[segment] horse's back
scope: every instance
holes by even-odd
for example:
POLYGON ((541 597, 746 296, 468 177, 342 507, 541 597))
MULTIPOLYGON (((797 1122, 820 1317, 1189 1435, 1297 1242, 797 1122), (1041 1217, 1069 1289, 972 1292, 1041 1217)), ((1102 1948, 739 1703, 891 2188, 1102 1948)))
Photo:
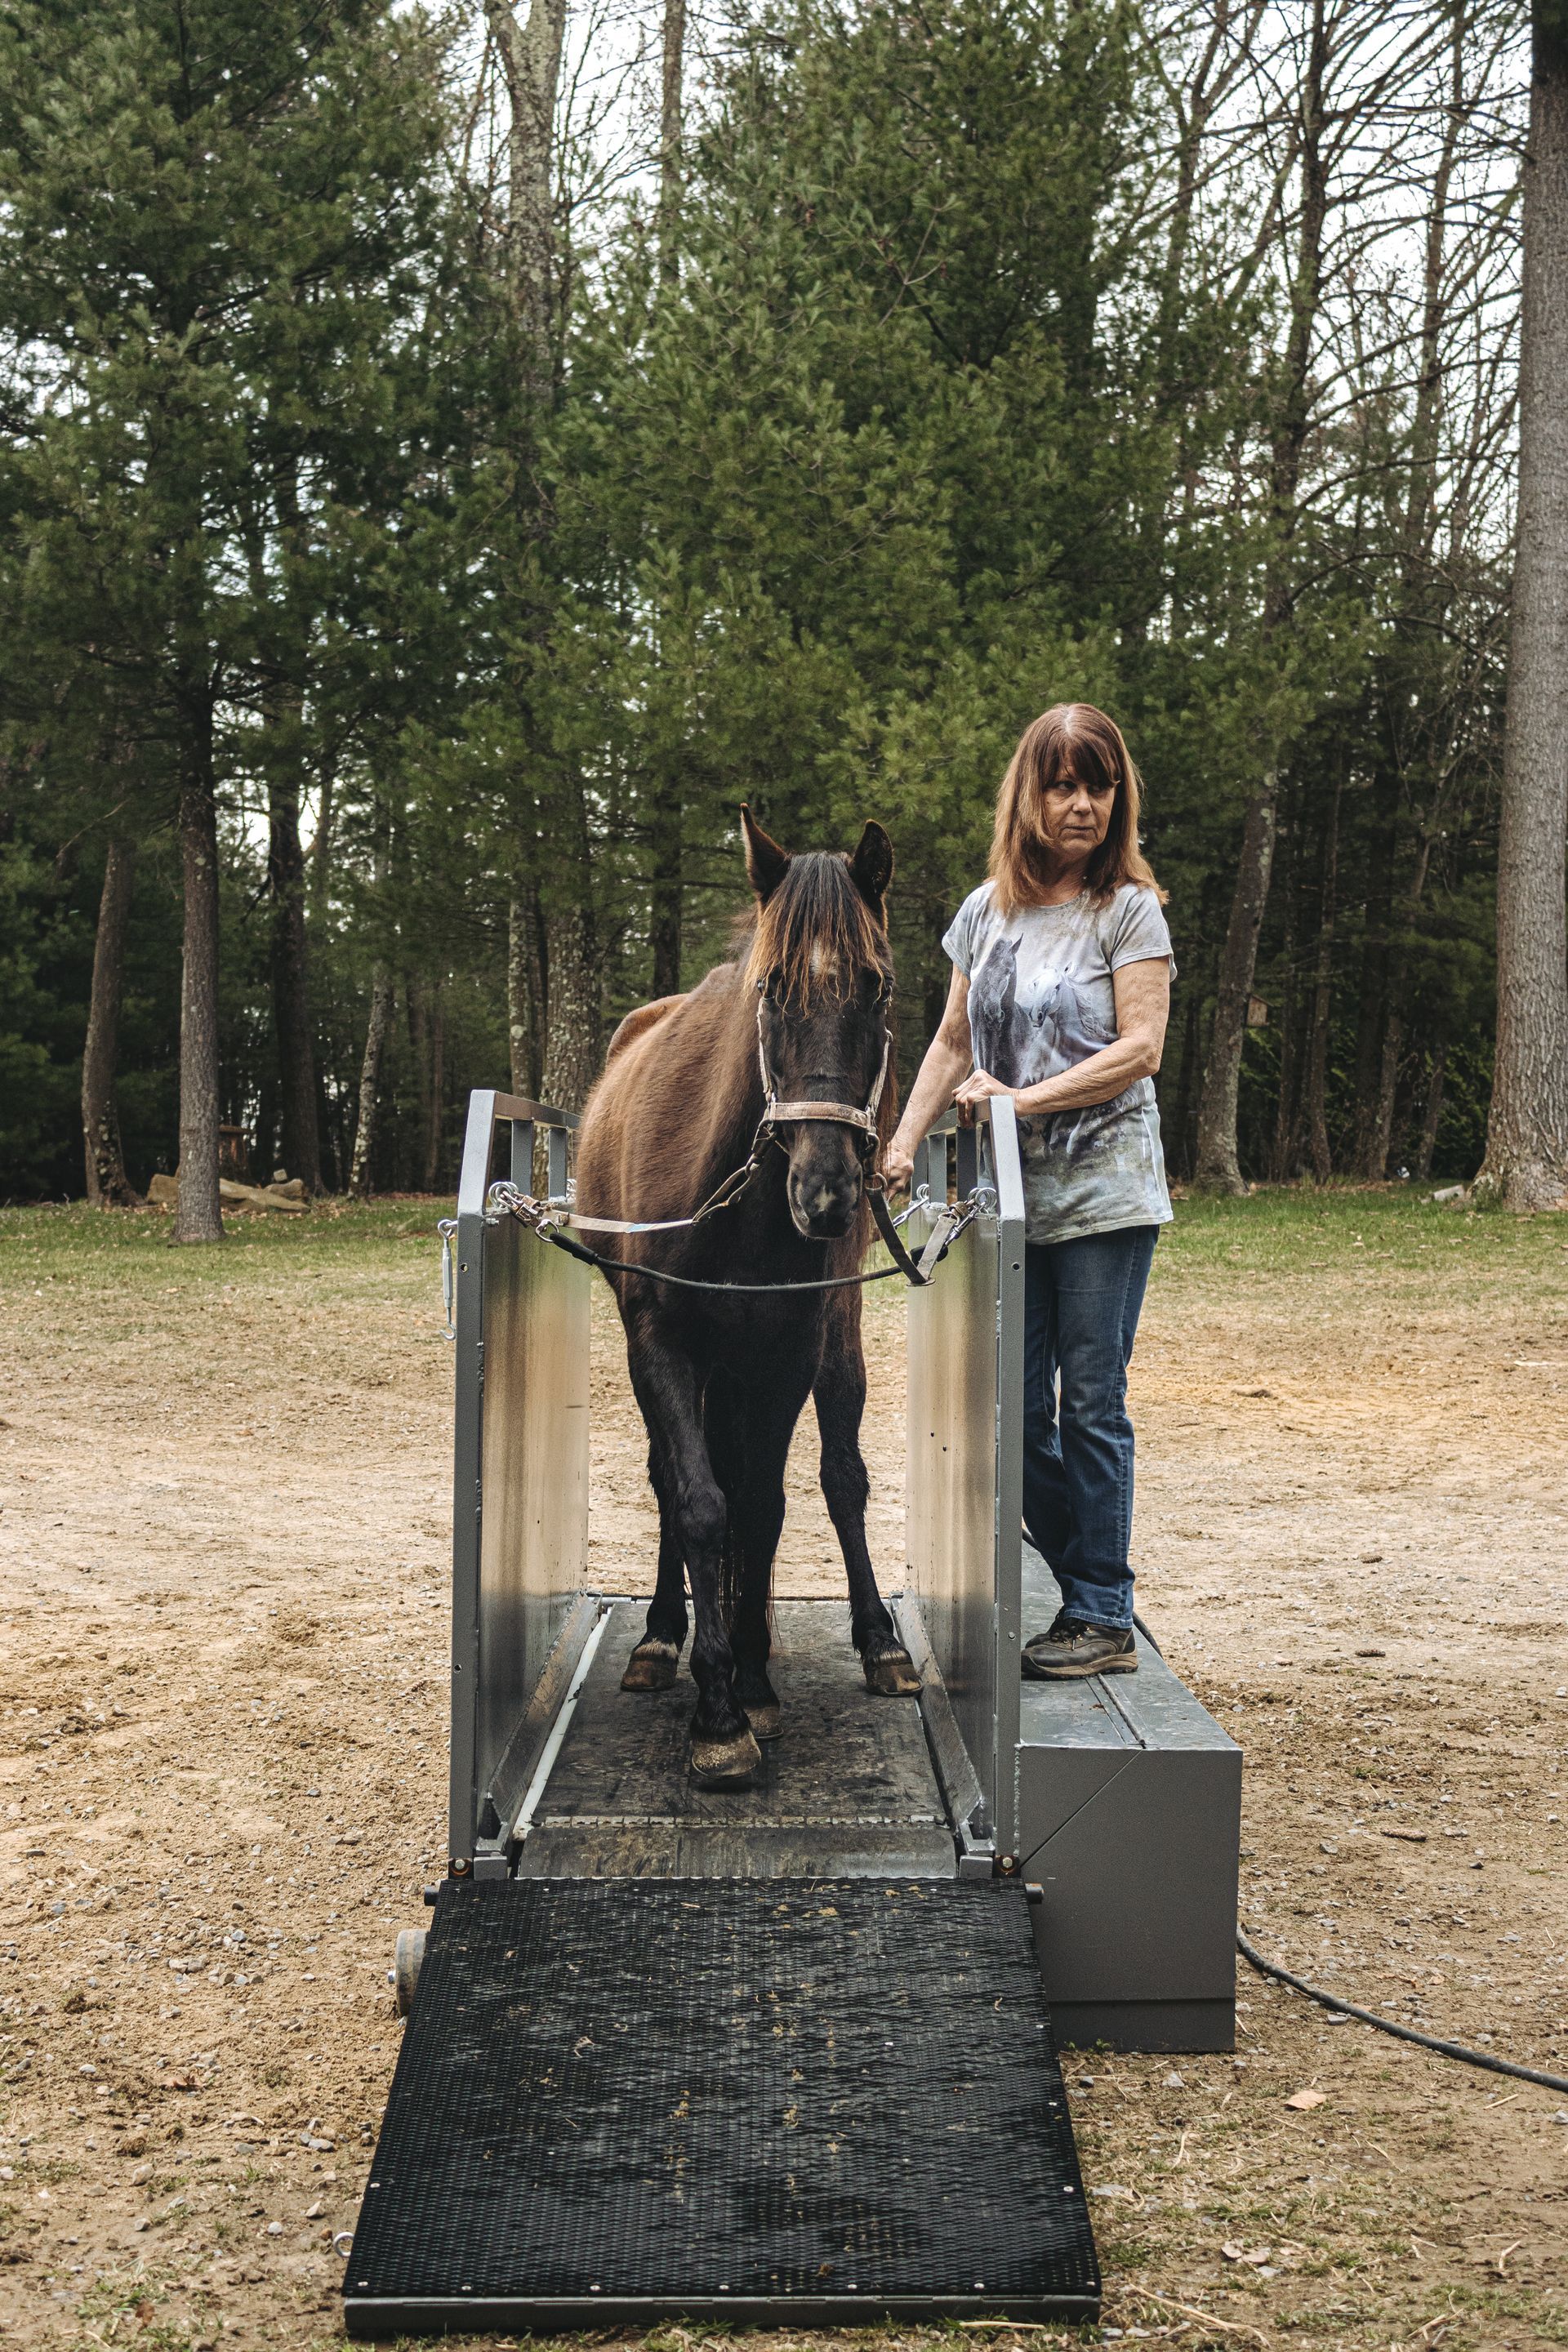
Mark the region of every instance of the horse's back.
POLYGON ((731 1109, 717 1079, 731 1057, 723 1049, 734 1006, 738 975, 731 965, 721 965, 689 993, 661 999, 627 1013, 614 1034, 603 1073, 584 1105, 576 1157, 578 1202, 586 1214, 639 1217, 680 1216, 696 1207, 710 1186, 703 1178, 715 1142, 726 1140, 731 1109))
POLYGON ((625 1050, 667 1016, 672 1009, 687 1001, 683 995, 672 994, 635 1008, 623 1018, 612 1036, 606 1054, 606 1067, 625 1050))

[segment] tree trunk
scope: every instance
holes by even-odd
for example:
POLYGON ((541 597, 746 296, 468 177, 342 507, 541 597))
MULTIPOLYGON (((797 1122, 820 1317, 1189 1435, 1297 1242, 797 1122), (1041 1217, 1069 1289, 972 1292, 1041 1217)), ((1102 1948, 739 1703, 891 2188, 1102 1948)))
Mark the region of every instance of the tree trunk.
MULTIPOLYGON (((1293 598, 1289 556, 1296 528, 1300 471, 1312 418, 1311 358, 1321 285, 1329 186, 1323 142, 1326 120, 1324 89, 1331 48, 1325 0, 1311 0, 1307 60, 1298 100, 1296 134, 1301 184, 1296 249, 1291 266, 1289 325, 1277 381, 1269 456, 1269 517, 1272 537, 1264 587, 1261 651, 1266 662, 1290 624, 1293 598)), ((1240 1066, 1258 944, 1270 884, 1282 745, 1266 740, 1261 755, 1262 782, 1247 808, 1221 969, 1218 998, 1200 1110, 1195 1182, 1207 1189, 1236 1192, 1245 1190, 1237 1159, 1237 1127, 1240 1066)))
MULTIPOLYGON (((1370 846, 1366 853, 1366 881, 1356 1043, 1354 1171, 1365 1182, 1381 1180, 1388 1145, 1383 1118, 1384 1077, 1387 1031, 1392 1013, 1391 942, 1394 929, 1394 874, 1398 822, 1399 754, 1392 734, 1397 715, 1390 714, 1391 740, 1373 782, 1370 846)), ((1396 664, 1391 675, 1397 680, 1404 673, 1396 664)))
POLYGON ((1394 1118, 1398 1081, 1399 1060, 1403 1039, 1403 1018, 1390 1009, 1384 1024, 1379 1068, 1375 1090, 1363 1129, 1361 1171, 1365 1181, 1379 1182, 1386 1177, 1393 1138, 1394 1118))
POLYGON ((1240 1066, 1256 967, 1258 942, 1268 898, 1275 841, 1279 776, 1271 770, 1247 809, 1237 879, 1221 961, 1210 1053, 1200 1099, 1194 1182, 1203 1189, 1241 1194, 1247 1190, 1238 1164, 1237 1135, 1240 1066))
POLYGON ((300 796, 297 773, 273 771, 268 785, 269 817, 268 880, 272 904, 269 951, 274 1038, 279 1069, 282 1164, 315 1196, 322 1191, 309 985, 304 861, 300 831, 300 796))
MULTIPOLYGON (((1165 1146, 1172 1172, 1184 1178, 1191 1174, 1194 1150, 1194 1127, 1201 1052, 1203 995, 1197 982, 1190 981, 1182 1030, 1182 1053, 1165 1146)), ((928 1024, 928 1034, 933 1032, 941 1016, 940 1004, 935 1017, 928 1024)), ((1167 1124, 1162 1110, 1162 1127, 1167 1124)))
POLYGON ((1316 955, 1306 1086, 1306 1122, 1308 1147, 1315 1181, 1325 1185, 1333 1173, 1326 1120, 1326 1101, 1329 1043, 1331 1016, 1339 824, 1343 786, 1342 765, 1336 777, 1325 826, 1319 932, 1316 955))
POLYGON ((394 991, 389 965, 378 960, 374 971, 372 1001, 361 1075, 356 1130, 348 1188, 353 1198, 368 1199, 371 1192, 371 1165, 375 1136, 378 1085, 385 1040, 390 1023, 394 991))
POLYGON ((682 812, 677 779, 667 773, 656 788, 652 814, 653 866, 650 915, 651 993, 655 999, 679 992, 683 904, 682 848, 682 812))
POLYGON ((525 18, 520 23, 511 0, 485 0, 486 14, 507 84, 509 103, 509 277, 515 310, 522 332, 528 395, 536 415, 549 402, 555 284, 553 219, 554 119, 565 18, 565 0, 531 0, 525 18))
POLYGON ((660 277, 671 281, 679 276, 679 222, 682 194, 683 57, 687 13, 686 0, 664 0, 663 19, 659 163, 658 250, 660 277))
POLYGON ((1568 923, 1564 898, 1564 863, 1568 846, 1568 404, 1563 394, 1568 380, 1568 6, 1563 0, 1533 0, 1531 121, 1523 178, 1523 254, 1519 412, 1519 524, 1513 583, 1498 876, 1498 1012, 1494 1082, 1480 1189, 1514 1211, 1555 1207, 1568 1195, 1568 923))
POLYGON ((121 1002, 125 940, 133 887, 135 854, 132 843, 112 835, 109 840, 96 935, 88 1024, 83 1056, 81 1104, 85 1150, 87 1198, 91 1206, 106 1208, 136 1206, 139 1200, 125 1174, 116 1102, 118 1033, 121 1002))
MULTIPOLYGON (((656 999, 679 992, 683 908, 683 811, 679 768, 666 758, 652 793, 652 870, 650 908, 651 994, 656 999)), ((682 201, 683 55, 687 17, 687 0, 663 0, 658 218, 658 262, 661 280, 671 285, 679 279, 680 213, 682 201)))
POLYGON ((319 924, 325 919, 330 894, 335 798, 335 767, 330 755, 322 762, 316 828, 310 851, 310 900, 311 919, 319 924))
POLYGON ((584 906, 570 905, 552 912, 548 920, 549 1013, 542 1088, 543 1102, 557 1108, 580 1109, 599 1070, 602 1045, 599 975, 592 914, 584 906))
POLYGON ((1424 1182, 1430 1178, 1443 1105, 1447 1045, 1446 1041, 1439 1041, 1434 1051, 1423 1115, 1422 1126, 1413 1171, 1415 1181, 1424 1182))
POLYGON ((512 1094, 526 1099, 538 1099, 542 1080, 541 1036, 544 993, 537 893, 529 885, 510 899, 508 910, 507 1002, 510 1083, 512 1094))
POLYGON ((208 1243, 223 1239, 219 1189, 219 1077, 217 1017, 219 918, 219 879, 210 709, 196 717, 185 746, 178 818, 183 873, 184 917, 180 1052, 180 1133, 179 1194, 173 1237, 180 1244, 208 1243))
POLYGON ((423 1173, 425 1192, 433 1192, 438 1188, 445 1107, 445 1015, 443 985, 438 981, 432 989, 429 1015, 429 1071, 423 1173))
POLYGON ((1273 1181, 1288 1182, 1298 1173, 1302 1026, 1301 992, 1298 971, 1300 882, 1300 837, 1304 793, 1300 787, 1289 797, 1287 816, 1280 827, 1281 853, 1285 869, 1281 878, 1285 919, 1282 950, 1283 982, 1277 1025, 1279 1046, 1279 1094, 1269 1166, 1273 1181))

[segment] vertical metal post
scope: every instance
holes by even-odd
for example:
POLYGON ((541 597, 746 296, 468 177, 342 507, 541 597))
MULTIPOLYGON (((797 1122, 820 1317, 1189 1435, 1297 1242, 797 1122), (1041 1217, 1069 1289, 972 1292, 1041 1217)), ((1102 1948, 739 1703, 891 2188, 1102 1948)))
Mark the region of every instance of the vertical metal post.
POLYGON ((961 1126, 955 1131, 956 1186, 958 1199, 962 1202, 973 1191, 980 1179, 980 1130, 978 1125, 961 1126))
POLYGON ((552 1124, 547 1130, 548 1171, 547 1183, 548 1197, 553 1200, 562 1200, 566 1196, 568 1181, 568 1134, 565 1129, 552 1124))
POLYGON ((510 1124, 511 1136, 510 1177, 512 1182, 526 1194, 532 1194, 535 1128, 532 1120, 513 1119, 510 1124))
POLYGON ((999 1855, 1017 1853, 1017 1761, 1020 1723, 1025 1267, 1025 1209, 1016 1110, 1010 1098, 997 1096, 989 1101, 991 1175, 999 1197, 999 1245, 997 1264, 996 1491, 995 1554, 996 1846, 999 1855))
POLYGON ((494 1090, 480 1090, 470 1096, 461 1169, 456 1244, 455 1442, 454 1448, 449 1856, 472 1864, 477 1811, 477 1743, 482 1490, 484 1228, 482 1213, 488 1183, 496 1116, 494 1090))

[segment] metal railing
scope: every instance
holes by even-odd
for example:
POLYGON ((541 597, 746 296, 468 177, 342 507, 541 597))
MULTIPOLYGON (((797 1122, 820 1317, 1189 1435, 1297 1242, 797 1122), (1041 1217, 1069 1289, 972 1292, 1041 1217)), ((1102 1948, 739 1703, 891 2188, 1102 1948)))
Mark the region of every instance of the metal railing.
POLYGON ((916 1156, 913 1183, 918 1202, 922 1184, 931 1207, 910 1219, 911 1235, 951 1197, 963 1201, 984 1183, 995 1202, 958 1236, 934 1283, 908 1296, 905 1637, 926 1650, 941 1675, 941 1692, 927 1706, 928 1727, 961 1843, 961 1865, 988 1873, 994 1858, 1011 1855, 1016 1843, 1016 1751, 1018 1736, 1021 1576, 1024 1206, 1016 1112, 1001 1097, 986 1106, 991 1118, 967 1129, 949 1118, 926 1139, 916 1156))
POLYGON ((449 1853, 457 1873, 505 1871, 505 1833, 521 1803, 561 1696, 598 1607, 586 1591, 590 1286, 589 1270, 538 1243, 514 1221, 486 1222, 487 1188, 498 1175, 564 1200, 576 1115, 489 1090, 470 1096, 458 1195, 455 1254, 456 1384, 449 1853))

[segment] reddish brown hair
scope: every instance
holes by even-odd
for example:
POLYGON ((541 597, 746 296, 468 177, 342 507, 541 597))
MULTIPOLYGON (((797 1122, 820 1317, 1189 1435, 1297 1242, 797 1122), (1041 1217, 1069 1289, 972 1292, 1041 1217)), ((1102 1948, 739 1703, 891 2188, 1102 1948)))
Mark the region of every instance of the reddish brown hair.
POLYGON ((1041 820, 1043 795, 1051 786, 1070 777, 1114 786, 1115 799, 1106 835, 1089 861, 1084 881, 1092 897, 1104 903, 1127 882, 1150 888, 1163 904, 1167 895, 1157 883, 1138 843, 1142 782, 1119 727, 1105 713, 1085 703, 1055 705, 1030 724, 1021 739, 1005 772, 998 797, 989 868, 998 910, 1005 916, 1037 903, 1052 877, 1043 843, 1041 820))

